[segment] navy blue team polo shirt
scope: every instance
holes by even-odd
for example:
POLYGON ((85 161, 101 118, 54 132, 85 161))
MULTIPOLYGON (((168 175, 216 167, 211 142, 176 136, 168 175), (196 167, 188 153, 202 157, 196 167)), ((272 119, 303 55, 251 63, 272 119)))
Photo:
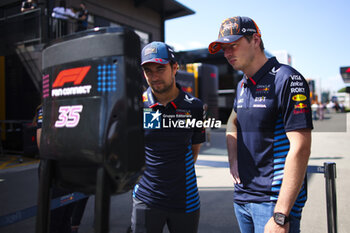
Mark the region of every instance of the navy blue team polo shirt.
POLYGON ((196 175, 194 165, 194 160, 192 148, 192 144, 198 144, 205 141, 205 133, 203 128, 187 128, 169 127, 169 121, 175 122, 179 119, 183 119, 189 117, 203 121, 203 105, 200 100, 182 91, 180 86, 176 85, 180 90, 177 98, 171 102, 164 106, 157 102, 150 88, 143 94, 144 107, 144 111, 149 111, 150 109, 154 112, 160 111, 161 115, 160 120, 162 127, 155 129, 145 129, 145 154, 146 168, 142 177, 134 189, 134 196, 148 205, 154 207, 167 210, 189 213, 199 209, 200 205, 196 175), (163 127, 163 119, 167 126, 163 127))
MULTIPOLYGON (((280 64, 274 57, 268 60, 264 65, 253 77, 247 78, 246 76, 238 83, 235 101, 234 102, 234 109, 237 114, 237 133, 238 166, 241 184, 235 184, 234 197, 234 201, 238 203, 277 201, 283 178, 285 161, 290 147, 286 132, 300 129, 313 128, 310 101, 309 87, 302 75, 289 66, 280 64)), ((291 211, 291 215, 299 218, 307 197, 305 184, 303 184, 296 201, 291 211)))
POLYGON ((41 107, 37 109, 36 121, 37 125, 36 128, 38 129, 42 128, 43 114, 42 105, 41 107))

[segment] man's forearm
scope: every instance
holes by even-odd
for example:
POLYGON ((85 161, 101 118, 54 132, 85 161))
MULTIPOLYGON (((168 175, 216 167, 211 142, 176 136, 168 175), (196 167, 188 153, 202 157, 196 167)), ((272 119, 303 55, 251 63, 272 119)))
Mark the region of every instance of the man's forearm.
POLYGON ((194 164, 197 160, 198 156, 200 150, 201 144, 194 144, 192 145, 192 149, 194 160, 194 164))
POLYGON ((233 178, 233 180, 234 184, 241 183, 238 170, 237 149, 237 119, 236 114, 233 109, 232 111, 229 118, 227 123, 226 134, 227 147, 228 153, 228 157, 230 168, 230 172, 233 178))
POLYGON ((226 138, 228 154, 228 158, 230 165, 233 161, 237 161, 237 135, 236 131, 235 133, 230 132, 232 133, 226 133, 226 138))
POLYGON ((229 162, 231 164, 232 162, 237 160, 237 127, 236 118, 236 114, 233 109, 232 111, 227 122, 226 135, 227 146, 229 162))
POLYGON ((300 134, 297 136, 298 138, 297 146, 293 146, 293 142, 291 142, 291 147, 286 159, 284 171, 284 175, 282 184, 279 196, 274 211, 283 213, 288 216, 296 200, 301 188, 303 181, 305 177, 307 166, 310 154, 311 140, 311 132, 309 132, 305 134, 300 134))

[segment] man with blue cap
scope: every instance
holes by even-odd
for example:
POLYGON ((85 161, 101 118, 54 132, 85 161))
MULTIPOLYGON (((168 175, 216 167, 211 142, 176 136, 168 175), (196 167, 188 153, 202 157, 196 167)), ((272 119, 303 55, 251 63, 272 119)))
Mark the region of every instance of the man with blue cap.
POLYGON ((135 187, 133 194, 132 233, 162 233, 165 225, 167 225, 170 233, 196 233, 198 228, 200 203, 194 164, 197 158, 201 143, 205 141, 205 132, 203 127, 191 127, 186 123, 195 120, 203 120, 203 105, 201 101, 185 92, 176 84, 175 77, 178 67, 173 50, 166 43, 154 41, 143 48, 141 56, 143 73, 149 86, 143 95, 144 111, 145 156, 146 166, 143 176, 135 187))
POLYGON ((302 209, 305 204, 307 196, 304 180, 311 147, 311 131, 313 127, 310 106, 310 94, 308 84, 301 74, 290 66, 280 64, 275 57, 270 58, 266 57, 260 31, 256 23, 251 18, 238 16, 229 18, 223 21, 220 28, 218 39, 210 44, 208 49, 210 53, 215 53, 222 49, 227 60, 234 69, 243 71, 244 76, 237 86, 233 109, 227 123, 226 135, 230 170, 234 184, 234 209, 242 233, 264 233, 274 232, 293 233, 300 232, 300 222, 302 209))

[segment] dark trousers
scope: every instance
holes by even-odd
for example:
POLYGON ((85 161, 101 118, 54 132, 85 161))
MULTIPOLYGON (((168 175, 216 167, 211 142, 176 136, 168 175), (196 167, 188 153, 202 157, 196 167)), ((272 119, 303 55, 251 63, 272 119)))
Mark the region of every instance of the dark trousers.
POLYGON ((200 211, 199 209, 193 212, 189 213, 168 211, 150 207, 138 199, 134 198, 133 201, 133 205, 132 216, 131 220, 132 224, 131 228, 133 233, 162 233, 165 225, 167 225, 170 233, 197 233, 199 221, 200 211))

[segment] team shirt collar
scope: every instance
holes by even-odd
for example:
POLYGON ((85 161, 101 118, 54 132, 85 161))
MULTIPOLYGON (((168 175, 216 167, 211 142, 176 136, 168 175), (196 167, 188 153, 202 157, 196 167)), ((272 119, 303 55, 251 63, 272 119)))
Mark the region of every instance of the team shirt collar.
MULTIPOLYGON (((185 95, 186 95, 184 91, 183 91, 181 86, 177 83, 176 82, 176 86, 179 90, 179 93, 177 97, 172 101, 168 103, 169 106, 169 104, 175 109, 177 109, 180 103, 185 99, 185 95)), ((151 108, 153 108, 157 106, 163 106, 163 105, 159 103, 156 99, 156 98, 152 92, 151 88, 149 86, 146 92, 148 99, 148 106, 151 108)))
POLYGON ((247 85, 254 85, 254 86, 259 82, 261 78, 265 76, 267 72, 268 72, 275 66, 279 64, 276 58, 274 57, 272 57, 268 59, 268 61, 252 76, 254 77, 249 77, 245 75, 244 76, 243 83, 245 83, 247 85))

